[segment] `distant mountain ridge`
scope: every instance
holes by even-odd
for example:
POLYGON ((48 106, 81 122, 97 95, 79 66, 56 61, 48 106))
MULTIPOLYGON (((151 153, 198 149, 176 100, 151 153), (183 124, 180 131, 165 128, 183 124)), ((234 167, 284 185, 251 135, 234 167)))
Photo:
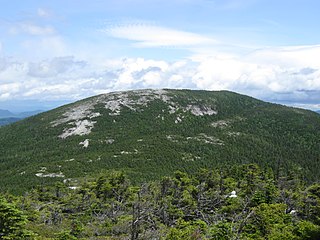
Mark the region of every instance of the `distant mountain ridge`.
POLYGON ((173 173, 176 169, 193 173, 202 168, 207 168, 247 163, 256 163, 265 168, 273 168, 275 173, 297 171, 311 181, 320 179, 320 116, 316 112, 264 102, 251 97, 227 91, 170 90, 172 89, 152 90, 147 89, 98 95, 36 115, 0 129, 0 173, 2 177, 0 184, 0 190, 22 191, 38 184, 48 184, 62 180, 78 181, 83 178, 94 177, 106 171, 121 170, 128 174, 134 183, 158 178, 173 173))
POLYGON ((17 113, 12 113, 12 112, 8 110, 0 109, 0 126, 2 126, 18 121, 27 117, 29 117, 37 114, 43 111, 41 110, 29 111, 17 113))
POLYGON ((9 117, 23 118, 38 114, 39 113, 44 111, 41 110, 28 111, 22 112, 14 113, 8 110, 0 109, 0 118, 11 118, 9 117))
POLYGON ((11 112, 7 110, 1 109, 0 110, 0 118, 4 118, 15 117, 15 116, 16 115, 11 112))

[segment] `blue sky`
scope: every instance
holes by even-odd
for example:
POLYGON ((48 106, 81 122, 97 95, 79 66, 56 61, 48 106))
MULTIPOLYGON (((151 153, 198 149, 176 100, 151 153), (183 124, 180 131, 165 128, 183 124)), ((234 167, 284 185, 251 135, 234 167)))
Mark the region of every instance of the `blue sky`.
POLYGON ((312 109, 320 109, 320 45, 319 16, 320 1, 312 0, 161 0, 93 0, 89 1, 79 0, 30 0, 26 1, 10 0, 1 0, 0 19, 0 107, 14 111, 21 111, 39 109, 49 109, 62 104, 105 92, 143 88, 184 88, 214 90, 226 89, 249 95, 263 100, 312 109))

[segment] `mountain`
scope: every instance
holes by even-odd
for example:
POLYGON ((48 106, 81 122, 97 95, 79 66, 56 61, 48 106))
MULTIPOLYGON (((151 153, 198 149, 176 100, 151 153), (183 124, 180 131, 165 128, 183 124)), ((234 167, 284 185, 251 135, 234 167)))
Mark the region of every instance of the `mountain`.
POLYGON ((35 111, 30 111, 20 112, 15 114, 16 116, 17 117, 22 119, 23 118, 29 117, 37 114, 43 112, 42 110, 33 110, 35 111))
POLYGON ((9 110, 0 109, 0 118, 6 118, 15 117, 15 114, 11 113, 13 112, 7 111, 9 110))
POLYGON ((134 183, 158 178, 172 173, 176 170, 181 170, 192 174, 201 168, 226 167, 236 164, 249 163, 257 163, 264 168, 273 168, 276 174, 295 172, 304 176, 311 181, 320 180, 320 116, 311 111, 288 107, 264 102, 250 97, 226 91, 166 90, 140 90, 99 95, 48 111, 7 126, 0 128, 0 171, 1 175, 0 190, 19 192, 38 184, 47 184, 63 180, 78 181, 84 178, 91 178, 113 169, 125 171, 134 183))
POLYGON ((13 123, 14 122, 21 120, 21 119, 35 115, 43 111, 39 110, 26 112, 17 113, 13 113, 7 110, 0 109, 0 126, 2 126, 13 123))

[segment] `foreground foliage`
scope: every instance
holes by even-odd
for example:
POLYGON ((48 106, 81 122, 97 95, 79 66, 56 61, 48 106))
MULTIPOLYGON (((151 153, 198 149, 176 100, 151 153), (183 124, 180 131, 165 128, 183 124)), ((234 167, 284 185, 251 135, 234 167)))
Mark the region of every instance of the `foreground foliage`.
POLYGON ((25 226, 27 222, 27 218, 16 206, 12 204, 7 202, 4 198, 0 198, 0 239, 32 239, 33 235, 31 232, 26 230, 25 226))
POLYGON ((194 239, 283 239, 320 239, 320 183, 308 185, 295 173, 274 175, 271 169, 261 170, 256 164, 248 164, 230 168, 210 170, 204 169, 193 175, 178 171, 171 177, 164 177, 161 181, 145 183, 138 186, 132 185, 122 172, 111 172, 93 180, 87 180, 81 183, 70 182, 56 183, 54 187, 40 186, 20 197, 4 196, 7 200, 0 199, 0 239, 39 239, 166 239, 170 240, 181 239, 189 240, 194 239))

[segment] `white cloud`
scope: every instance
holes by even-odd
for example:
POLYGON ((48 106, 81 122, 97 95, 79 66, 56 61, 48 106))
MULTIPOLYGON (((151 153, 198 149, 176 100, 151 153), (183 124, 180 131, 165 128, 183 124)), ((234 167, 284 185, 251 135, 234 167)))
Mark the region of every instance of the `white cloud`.
POLYGON ((213 39, 197 34, 189 32, 183 31, 142 23, 132 23, 130 24, 126 24, 114 26, 108 28, 103 31, 107 33, 112 37, 130 40, 135 42, 135 46, 142 47, 185 47, 197 45, 208 44, 214 44, 218 42, 213 39))
MULTIPOLYGON (((151 82, 150 76, 145 78, 147 74, 153 73, 154 76, 156 72, 166 71, 168 68, 168 63, 161 61, 147 60, 140 58, 136 59, 125 59, 117 66, 120 71, 117 70, 113 73, 116 73, 115 83, 114 84, 114 88, 118 89, 122 89, 129 88, 135 85, 139 82, 144 82, 143 85, 147 86, 146 79, 150 79, 148 81, 150 84, 151 82)), ((155 82, 159 80, 154 79, 155 82)))
POLYGON ((60 99, 74 100, 105 92, 128 89, 145 88, 171 87, 176 88, 182 87, 189 88, 192 71, 185 69, 187 63, 177 62, 173 64, 164 61, 148 60, 141 58, 130 58, 110 60, 106 61, 105 65, 90 63, 77 60, 73 57, 61 57, 35 62, 20 61, 13 59, 6 58, 6 65, 0 73, 0 94, 3 95, 1 99, 36 99, 49 100, 60 99))
POLYGON ((0 84, 0 100, 7 100, 13 97, 14 97, 15 94, 19 93, 21 89, 21 85, 18 83, 6 83, 4 84, 0 84))
POLYGON ((314 103, 316 104, 308 104, 298 103, 294 103, 292 104, 288 104, 294 107, 303 108, 305 109, 318 110, 320 109, 320 104, 314 103))
POLYGON ((7 93, 0 93, 0 101, 10 100, 8 99, 10 99, 10 93, 6 92, 7 93))
MULTIPOLYGON (((318 91, 320 94, 320 63, 317 59, 320 53, 320 46, 316 45, 315 46, 295 47, 288 47, 272 49, 273 48, 257 50, 250 54, 242 56, 229 56, 228 58, 216 56, 208 56, 200 58, 195 58, 198 62, 197 73, 193 76, 193 81, 198 88, 217 90, 226 89, 238 91, 261 98, 272 100, 286 100, 282 98, 285 97, 292 100, 309 101, 311 92, 318 91), (303 98, 300 93, 305 93, 303 98)), ((320 102, 320 95, 318 98, 320 102)))
POLYGON ((47 94, 50 94, 53 98, 53 99, 57 97, 58 96, 69 94, 74 94, 74 91, 77 90, 75 86, 74 88, 74 85, 72 85, 64 83, 65 84, 57 84, 49 85, 37 86, 28 90, 29 91, 24 92, 23 95, 25 97, 43 96, 47 94))
POLYGON ((62 74, 64 74, 68 72, 69 71, 77 71, 77 68, 82 68, 87 64, 83 61, 75 61, 73 56, 67 56, 65 57, 58 57, 48 60, 40 61, 42 62, 29 63, 29 68, 28 75, 32 76, 33 77, 43 78, 52 77, 58 77, 62 74))
POLYGON ((0 84, 13 83, 20 82, 21 80, 25 78, 28 69, 27 67, 27 63, 17 61, 17 60, 9 58, 2 58, 0 62, 0 84))
POLYGON ((304 65, 309 67, 316 68, 320 68, 320 61, 318 61, 320 52, 320 45, 313 45, 309 46, 296 46, 286 47, 270 48, 258 50, 249 55, 251 61, 254 61, 272 64, 278 64, 284 67, 300 67, 304 65))

